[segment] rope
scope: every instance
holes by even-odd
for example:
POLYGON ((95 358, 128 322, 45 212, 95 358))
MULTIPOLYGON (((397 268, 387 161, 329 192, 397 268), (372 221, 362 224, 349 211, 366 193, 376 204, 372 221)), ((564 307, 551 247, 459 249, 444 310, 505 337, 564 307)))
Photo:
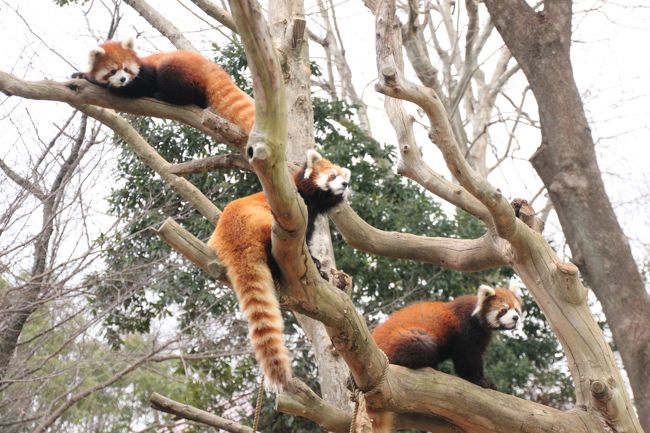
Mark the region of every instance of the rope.
POLYGON ((252 430, 253 428, 253 433, 256 433, 258 428, 259 420, 261 412, 262 401, 264 396, 264 375, 262 375, 260 384, 258 392, 255 411, 253 425, 252 430))
POLYGON ((380 352, 383 357, 383 367, 382 374, 374 385, 369 389, 365 391, 361 390, 357 385, 353 378, 350 376, 349 380, 352 393, 351 399, 354 403, 354 409, 350 425, 350 429, 349 433, 354 433, 357 425, 357 420, 359 413, 360 400, 362 398, 370 396, 379 391, 380 388, 387 376, 389 369, 389 360, 386 354, 381 349, 380 352))
POLYGON ((350 428, 349 433, 355 433, 356 426, 357 424, 357 420, 359 409, 359 403, 360 397, 362 393, 359 389, 356 389, 353 393, 350 400, 354 401, 354 409, 350 425, 350 428))

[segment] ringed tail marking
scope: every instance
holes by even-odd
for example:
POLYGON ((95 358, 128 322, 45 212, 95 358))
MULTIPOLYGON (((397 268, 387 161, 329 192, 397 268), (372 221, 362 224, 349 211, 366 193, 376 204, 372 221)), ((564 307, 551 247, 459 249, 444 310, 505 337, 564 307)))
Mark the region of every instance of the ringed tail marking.
POLYGON ((281 391, 291 379, 291 373, 290 358, 283 339, 284 325, 278 301, 275 295, 274 283, 270 271, 265 263, 249 263, 242 266, 237 263, 229 263, 228 268, 228 275, 236 292, 242 313, 248 323, 250 339, 254 350, 255 356, 271 388, 275 391, 281 391))

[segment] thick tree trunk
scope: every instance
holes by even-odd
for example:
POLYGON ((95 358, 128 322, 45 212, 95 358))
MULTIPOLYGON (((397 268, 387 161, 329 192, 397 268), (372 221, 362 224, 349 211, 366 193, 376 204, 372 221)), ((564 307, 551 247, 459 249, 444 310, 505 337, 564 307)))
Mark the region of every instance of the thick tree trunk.
POLYGON ((606 192, 598 165, 593 141, 578 89, 574 80, 570 56, 571 26, 571 1, 547 1, 544 11, 535 13, 523 2, 494 0, 486 0, 486 4, 499 32, 524 71, 537 100, 542 128, 542 143, 531 159, 532 163, 548 190, 573 255, 573 259, 602 304, 608 322, 628 373, 641 423, 646 431, 650 431, 650 376, 646 373, 650 360, 650 325, 647 320, 650 309, 650 300, 631 252, 628 240, 619 224, 606 192))
MULTIPOLYGON (((287 127, 286 158, 290 163, 304 164, 307 149, 314 148, 314 115, 311 100, 311 75, 303 0, 281 1, 272 0, 269 4, 269 13, 270 29, 277 51, 282 57, 281 61, 286 97, 288 122, 287 127)), ((341 408, 346 408, 349 404, 349 395, 345 384, 348 373, 346 365, 334 349, 323 324, 302 314, 295 314, 296 318, 312 343, 312 348, 319 370, 319 382, 322 394, 325 400, 341 408)), ((329 272, 329 268, 334 266, 333 251, 327 221, 319 218, 312 242, 312 249, 316 249, 313 254, 320 259, 325 272, 329 272)))

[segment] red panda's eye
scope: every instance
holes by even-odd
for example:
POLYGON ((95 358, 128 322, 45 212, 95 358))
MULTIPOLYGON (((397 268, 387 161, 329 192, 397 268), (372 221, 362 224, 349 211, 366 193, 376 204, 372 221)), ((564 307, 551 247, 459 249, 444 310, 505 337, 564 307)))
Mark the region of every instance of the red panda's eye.
POLYGON ((117 71, 116 69, 112 69, 110 72, 111 75, 115 74, 117 71))
POLYGON ((332 173, 331 175, 330 173, 329 180, 332 181, 336 178, 336 174, 332 173))
POLYGON ((129 71, 127 67, 124 67, 123 70, 128 73, 129 71))

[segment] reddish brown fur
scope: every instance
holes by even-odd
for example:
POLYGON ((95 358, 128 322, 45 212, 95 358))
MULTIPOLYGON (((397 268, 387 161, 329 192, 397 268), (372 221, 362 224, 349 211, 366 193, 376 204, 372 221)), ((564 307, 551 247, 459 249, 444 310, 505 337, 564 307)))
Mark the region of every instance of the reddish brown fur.
MULTIPOLYGON (((385 352, 390 360, 394 355, 397 347, 404 336, 404 331, 419 329, 423 331, 441 346, 447 344, 449 339, 457 336, 463 321, 468 320, 477 303, 477 295, 463 295, 450 302, 441 302, 427 301, 413 304, 397 311, 390 316, 388 320, 378 326, 373 330, 372 334, 379 347, 385 352)), ((508 289, 500 288, 495 288, 495 296, 487 298, 483 304, 483 309, 499 308, 504 303, 511 307, 520 302, 508 289)))
POLYGON ((141 60, 133 50, 126 49, 122 46, 122 42, 118 41, 109 41, 99 46, 105 51, 105 54, 97 57, 92 61, 91 68, 89 72, 89 76, 94 76, 99 71, 103 69, 107 71, 116 68, 127 62, 131 62, 139 65, 143 64, 141 60))
POLYGON ((278 303, 275 296, 273 279, 267 264, 266 242, 270 239, 273 218, 270 207, 263 192, 235 200, 227 205, 208 244, 216 252, 228 271, 228 277, 231 282, 239 300, 241 310, 249 322, 250 336, 257 360, 272 386, 281 389, 289 380, 291 376, 290 362, 287 350, 283 342, 283 323, 278 303))
POLYGON ((239 126, 248 134, 252 130, 255 114, 254 100, 236 86, 228 74, 218 65, 206 59, 198 53, 183 50, 161 53, 156 53, 145 57, 139 58, 134 51, 123 47, 120 41, 109 41, 99 46, 107 53, 95 59, 90 72, 90 76, 103 68, 110 70, 116 64, 121 64, 125 61, 131 61, 141 65, 150 65, 158 69, 162 66, 172 64, 184 77, 187 81, 191 82, 206 95, 208 105, 223 117, 239 126))
MULTIPOLYGON (((269 265, 267 247, 270 243, 273 218, 271 208, 267 201, 264 193, 260 192, 231 202, 225 207, 213 234, 208 243, 209 247, 214 250, 227 269, 228 277, 238 297, 242 312, 249 322, 250 336, 256 357, 265 375, 273 387, 280 389, 287 384, 291 376, 290 359, 282 338, 283 334, 283 323, 279 306, 275 293, 273 277, 269 265)), ((332 198, 332 194, 315 186, 314 182, 320 173, 334 169, 339 175, 343 172, 341 168, 324 159, 307 161, 312 172, 308 179, 304 179, 304 168, 293 177, 299 192, 307 204, 309 221, 315 218, 315 214, 323 212, 342 201, 342 195, 332 198)), ((306 236, 309 241, 309 228, 306 236)))
MULTIPOLYGON (((438 363, 452 356, 455 344, 466 345, 476 343, 476 347, 468 348, 467 352, 473 358, 478 354, 480 365, 480 376, 483 377, 481 356, 489 340, 489 330, 484 334, 474 329, 485 327, 484 317, 490 310, 499 310, 505 303, 511 308, 520 306, 521 302, 510 290, 503 288, 494 288, 495 295, 486 298, 476 316, 477 324, 469 327, 473 312, 477 305, 478 299, 476 295, 461 296, 450 302, 436 302, 428 301, 412 304, 393 313, 388 319, 373 330, 372 335, 379 348, 385 352, 390 362, 413 368, 436 367, 438 363)), ((372 412, 373 424, 373 433, 388 433, 391 429, 392 417, 386 412, 372 412)), ((454 358, 454 364, 458 370, 458 359, 454 358)), ((471 362, 471 369, 476 366, 471 362)))

